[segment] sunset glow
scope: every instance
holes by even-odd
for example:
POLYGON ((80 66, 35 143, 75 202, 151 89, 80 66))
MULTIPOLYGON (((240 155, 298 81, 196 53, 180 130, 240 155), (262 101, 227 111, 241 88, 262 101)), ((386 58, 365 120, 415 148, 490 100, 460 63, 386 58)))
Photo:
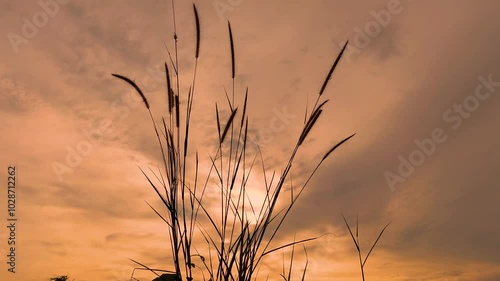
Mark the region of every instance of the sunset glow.
MULTIPOLYGON (((377 242, 363 269, 368 281, 500 281, 499 181, 497 171, 500 166, 499 134, 500 78, 499 2, 491 1, 422 1, 400 0, 355 1, 241 0, 193 1, 199 14, 200 32, 199 58, 195 59, 197 34, 192 1, 175 0, 175 29, 171 0, 111 1, 42 0, 38 1, 1 1, 0 119, 4 121, 0 145, 4 187, 0 197, 0 281, 39 281, 67 274, 74 281, 129 280, 136 265, 131 259, 155 269, 174 270, 168 225, 148 205, 167 218, 170 214, 144 175, 163 191, 162 182, 169 182, 162 154, 167 142, 160 148, 152 119, 157 123, 158 137, 165 139, 164 128, 176 128, 174 92, 174 114, 170 116, 164 64, 168 64, 173 89, 179 88, 180 127, 179 142, 183 145, 189 91, 194 91, 187 156, 177 152, 186 168, 185 189, 196 193, 205 209, 199 209, 193 240, 193 275, 197 281, 210 276, 202 262, 216 262, 216 251, 205 236, 218 237, 211 220, 222 229, 224 218, 221 206, 229 208, 228 226, 242 217, 236 206, 243 180, 248 191, 243 209, 250 230, 258 228, 260 206, 270 206, 265 185, 276 187, 315 107, 328 100, 297 153, 274 210, 279 215, 269 225, 276 227, 282 214, 288 215, 266 250, 313 237, 317 239, 269 253, 260 262, 258 280, 282 280, 288 273, 293 250, 292 280, 300 280, 307 264, 305 281, 361 281, 360 258, 352 238, 357 235, 363 259, 377 242), (231 186, 231 172, 238 171, 229 205, 221 201, 221 187, 231 186), (244 107, 248 122, 245 156, 238 167, 236 159, 243 149, 244 107), (309 182, 308 177, 331 147, 355 133, 324 160, 309 182), (128 77, 142 89, 146 101, 134 88, 112 73, 128 77), (327 76, 346 41, 350 40, 331 77, 327 76), (234 111, 234 122, 220 148, 219 143, 234 111), (307 185, 289 213, 285 210, 307 181, 307 185), (231 30, 235 58, 232 62, 228 20, 231 30), (343 214, 353 231, 352 237, 343 219, 343 214), (248 86, 248 106, 243 106, 248 86), (178 65, 179 86, 174 77, 178 65), (380 231, 390 223, 378 242, 380 231), (176 54, 174 32, 179 44, 176 54)), ((157 277, 149 271, 136 271, 135 280, 150 281, 157 277)), ((223 235, 227 245, 236 240, 238 235, 229 231, 223 235)), ((264 235, 264 246, 272 234, 264 235)))

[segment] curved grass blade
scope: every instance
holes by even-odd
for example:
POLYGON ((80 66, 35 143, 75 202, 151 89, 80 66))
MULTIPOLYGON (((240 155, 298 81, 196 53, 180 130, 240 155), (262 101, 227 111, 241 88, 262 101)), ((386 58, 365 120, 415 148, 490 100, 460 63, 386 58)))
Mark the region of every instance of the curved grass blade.
POLYGON ((322 236, 317 236, 319 237, 314 237, 301 240, 289 243, 278 247, 267 251, 262 254, 262 257, 267 255, 278 250, 288 247, 293 246, 297 244, 300 244, 315 240, 322 236))
POLYGON ((142 91, 137 85, 135 82, 128 78, 124 76, 117 74, 112 74, 112 76, 116 77, 125 81, 134 87, 139 94, 142 98, 144 103, 148 110, 150 109, 149 103, 148 102, 145 96, 142 91))
POLYGON ((173 227, 172 226, 158 211, 151 205, 146 201, 146 204, 161 218, 169 227, 173 227))
POLYGON ((357 134, 355 133, 350 136, 346 138, 337 144, 328 151, 322 159, 323 162, 333 151, 346 142, 355 135, 357 134))
MULTIPOLYGON (((148 270, 157 276, 160 277, 160 275, 158 275, 155 271, 155 269, 152 269, 145 265, 132 259, 128 258, 131 261, 139 265, 148 270)), ((165 272, 174 273, 175 275, 175 272, 174 271, 170 271, 162 270, 165 272)))
POLYGON ((305 281, 305 277, 308 266, 309 261, 307 251, 305 245, 303 245, 306 258, 306 263, 304 268, 302 277, 301 281, 305 281))
POLYGON ((368 253, 362 265, 364 266, 367 261, 369 256, 379 240, 386 229, 391 223, 388 223, 382 230, 368 253))

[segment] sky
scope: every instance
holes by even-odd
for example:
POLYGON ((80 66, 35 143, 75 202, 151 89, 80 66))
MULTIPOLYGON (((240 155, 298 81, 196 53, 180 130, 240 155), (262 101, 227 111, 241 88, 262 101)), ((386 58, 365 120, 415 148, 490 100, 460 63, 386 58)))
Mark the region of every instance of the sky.
MULTIPOLYGON (((357 253, 341 214, 353 225, 359 217, 360 245, 365 256, 384 225, 390 223, 365 266, 366 280, 409 281, 500 281, 499 180, 494 167, 500 167, 499 133, 500 77, 499 3, 495 1, 447 1, 375 0, 371 1, 283 0, 194 0, 200 16, 201 38, 190 146, 199 151, 201 169, 206 171, 215 152, 217 135, 215 103, 220 104, 222 116, 229 116, 224 89, 232 90, 230 49, 227 22, 231 21, 236 57, 235 97, 240 104, 248 87, 250 154, 261 150, 269 174, 281 172, 301 132, 306 110, 310 111, 328 71, 347 39, 349 43, 322 98, 330 100, 299 154, 291 174, 298 186, 330 147, 355 132, 356 136, 335 151, 320 167, 283 225, 276 245, 320 235, 318 239, 306 244, 308 256, 307 280, 361 280, 357 253)), ((69 0, 0 1, 0 115, 4 129, 0 137, 0 149, 4 188, 0 197, 2 228, 0 240, 0 280, 42 281, 57 275, 68 275, 76 280, 129 280, 134 266, 129 257, 155 268, 172 269, 167 228, 144 201, 161 208, 161 204, 139 168, 154 168, 161 164, 161 155, 147 111, 134 89, 110 75, 115 72, 132 78, 143 88, 156 118, 166 115, 166 103, 164 63, 170 60, 165 46, 174 53, 172 8, 170 0, 117 1, 85 1, 69 0), (16 170, 15 273, 9 272, 9 236, 7 179, 12 165, 16 170)), ((191 1, 175 1, 181 92, 186 93, 193 75, 196 30, 191 1)), ((268 258, 263 266, 271 270, 270 280, 279 280, 282 264, 290 255, 289 249, 268 258)), ((262 197, 264 174, 256 168, 251 181, 255 201, 262 197)), ((294 272, 299 278, 306 258, 298 252, 294 272)), ((152 280, 154 276, 142 273, 140 280, 152 280)), ((217 205, 208 200, 207 205, 216 212, 217 205)))

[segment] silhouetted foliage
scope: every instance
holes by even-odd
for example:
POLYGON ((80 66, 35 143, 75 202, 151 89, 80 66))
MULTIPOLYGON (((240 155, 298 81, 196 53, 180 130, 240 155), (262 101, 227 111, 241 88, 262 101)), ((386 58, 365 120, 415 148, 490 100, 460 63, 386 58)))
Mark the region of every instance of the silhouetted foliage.
POLYGON ((65 276, 60 276, 51 278, 48 280, 53 281, 68 281, 69 279, 68 275, 63 275, 65 276))

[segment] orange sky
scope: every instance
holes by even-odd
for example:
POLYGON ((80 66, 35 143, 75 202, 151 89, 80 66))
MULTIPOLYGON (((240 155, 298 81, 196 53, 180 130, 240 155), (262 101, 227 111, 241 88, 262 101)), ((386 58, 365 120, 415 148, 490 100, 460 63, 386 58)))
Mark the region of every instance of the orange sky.
MULTIPOLYGON (((328 234, 307 245, 309 256, 308 280, 360 280, 357 254, 342 220, 341 211, 352 223, 359 213, 361 245, 368 249, 385 223, 392 222, 366 265, 367 281, 500 281, 500 232, 498 200, 499 132, 498 99, 500 74, 498 1, 378 1, 219 0, 197 2, 202 31, 191 145, 200 151, 201 164, 207 167, 216 136, 214 103, 225 104, 224 87, 231 89, 231 63, 226 21, 232 21, 237 60, 236 95, 241 103, 245 88, 249 86, 250 137, 254 153, 259 144, 267 166, 280 172, 301 130, 307 101, 311 105, 344 41, 351 41, 324 95, 330 101, 297 160, 293 179, 299 182, 331 145, 354 133, 358 134, 324 163, 284 226, 277 242, 287 243, 293 239, 328 234)), ((128 257, 155 267, 170 269, 167 229, 143 200, 161 206, 138 167, 156 167, 161 158, 147 111, 132 88, 110 76, 111 72, 128 76, 142 86, 156 115, 167 109, 163 65, 168 59, 163 42, 173 49, 172 11, 169 0, 117 1, 42 0, 38 1, 0 1, 0 55, 0 117, 3 122, 0 149, 5 188, 0 197, 1 223, 7 225, 7 166, 17 166, 17 261, 15 274, 8 272, 6 226, 0 233, 0 280, 33 281, 66 274, 78 281, 103 280, 129 280, 134 265, 128 257), (71 160, 73 151, 81 150, 87 137, 106 124, 110 127, 83 156, 71 160)), ((195 32, 191 1, 176 1, 181 87, 185 93, 192 77, 195 32)), ((282 252, 266 260, 266 267, 278 266, 271 279, 278 280, 282 264, 282 252)), ((262 174, 256 170, 252 184, 257 195, 262 184, 262 174)), ((295 269, 299 277, 304 260, 299 255, 295 269)), ((142 275, 141 280, 152 280, 152 275, 142 275)))

